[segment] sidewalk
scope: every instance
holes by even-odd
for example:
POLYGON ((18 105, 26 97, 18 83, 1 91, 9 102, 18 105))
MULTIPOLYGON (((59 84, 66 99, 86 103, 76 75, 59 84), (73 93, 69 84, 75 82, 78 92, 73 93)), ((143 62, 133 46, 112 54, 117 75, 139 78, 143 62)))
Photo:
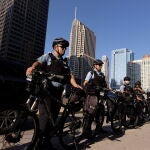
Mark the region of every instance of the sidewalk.
MULTIPOLYGON (((150 122, 148 122, 141 126, 135 129, 129 129, 125 130, 125 134, 115 134, 112 130, 110 126, 110 124, 106 124, 105 122, 103 129, 107 131, 107 133, 100 133, 90 140, 83 140, 80 142, 79 149, 77 150, 150 150, 150 122)), ((53 145, 59 150, 64 150, 61 146, 59 142, 58 138, 54 137, 52 140, 53 145)), ((8 150, 22 150, 24 146, 20 145, 16 146, 18 147, 11 148, 8 150)), ((0 136, 0 150, 2 150, 2 136, 0 136)), ((23 140, 27 140, 30 135, 32 131, 29 131, 25 139, 23 140)))

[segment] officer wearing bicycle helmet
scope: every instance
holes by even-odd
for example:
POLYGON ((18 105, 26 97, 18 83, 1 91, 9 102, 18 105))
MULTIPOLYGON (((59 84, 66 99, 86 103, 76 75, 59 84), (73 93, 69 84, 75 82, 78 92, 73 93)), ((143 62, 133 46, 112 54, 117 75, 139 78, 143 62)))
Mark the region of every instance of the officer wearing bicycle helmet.
POLYGON ((86 86, 90 83, 90 85, 92 81, 92 84, 93 88, 107 87, 106 80, 105 82, 105 77, 103 73, 101 71, 103 64, 103 63, 100 59, 96 59, 93 63, 93 70, 88 72, 84 82, 83 85, 86 86), (98 80, 96 79, 99 78, 98 80))
MULTIPOLYGON (((69 46, 69 42, 63 38, 56 38, 52 43, 53 52, 48 53, 43 55, 37 59, 37 61, 32 64, 32 66, 27 69, 26 74, 27 75, 28 75, 32 74, 33 70, 37 68, 41 68, 46 72, 58 75, 64 76, 64 79, 60 80, 55 79, 55 80, 51 82, 52 86, 52 91, 48 96, 43 98, 40 102, 39 107, 39 120, 41 133, 40 140, 38 141, 42 141, 44 136, 45 141, 49 141, 49 138, 47 134, 47 124, 49 119, 49 115, 47 112, 47 111, 51 113, 52 116, 54 121, 56 121, 58 114, 60 110, 60 106, 56 100, 61 100, 61 96, 64 89, 64 85, 68 83, 69 83, 74 87, 82 89, 83 88, 79 85, 77 83, 75 79, 73 74, 71 72, 67 62, 63 57, 68 46, 69 46), (47 108, 47 110, 45 108, 45 104, 47 108)), ((40 144, 43 150, 45 145, 40 143, 40 144)), ((50 143, 47 147, 51 147, 50 143)))
POLYGON ((130 77, 126 76, 125 78, 124 76, 124 81, 130 81, 130 77))
POLYGON ((144 100, 144 98, 143 94, 147 93, 143 90, 143 89, 141 85, 141 81, 136 81, 134 85, 134 88, 133 89, 135 93, 136 99, 142 101, 140 100, 144 100))
POLYGON ((103 64, 103 63, 100 59, 96 59, 93 63, 93 69, 87 73, 85 80, 83 84, 86 90, 87 98, 85 102, 85 104, 84 108, 85 114, 84 118, 85 122, 83 128, 83 132, 82 136, 86 138, 88 138, 92 137, 91 125, 94 118, 95 118, 96 122, 96 127, 95 131, 98 132, 103 131, 100 124, 99 123, 99 117, 97 109, 98 103, 97 98, 99 97, 99 93, 103 88, 107 88, 107 84, 106 83, 104 74, 101 71, 103 64), (91 109, 89 108, 93 108, 93 112, 91 109), (88 98, 91 97, 92 99, 88 98), (92 104, 91 102, 92 100, 92 104))
POLYGON ((125 75, 123 85, 120 86, 121 93, 122 92, 126 91, 124 90, 131 87, 130 84, 130 77, 126 76, 125 75))
POLYGON ((134 90, 143 94, 146 92, 142 89, 141 85, 141 81, 136 81, 134 85, 134 90))
POLYGON ((133 89, 130 84, 130 79, 131 81, 130 77, 126 76, 125 78, 124 76, 124 80, 123 85, 120 86, 120 90, 123 94, 123 97, 126 102, 132 101, 134 97, 134 94, 133 89))

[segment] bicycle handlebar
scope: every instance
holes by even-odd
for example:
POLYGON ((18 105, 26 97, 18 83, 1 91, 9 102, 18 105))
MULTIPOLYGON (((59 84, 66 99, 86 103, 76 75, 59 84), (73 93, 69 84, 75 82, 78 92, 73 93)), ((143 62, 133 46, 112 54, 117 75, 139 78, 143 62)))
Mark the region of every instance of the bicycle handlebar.
POLYGON ((48 80, 52 80, 53 78, 64 79, 64 76, 53 74, 52 74, 46 78, 50 79, 48 80))
POLYGON ((63 80, 65 77, 61 75, 57 75, 52 73, 48 73, 38 70, 34 70, 32 74, 27 76, 26 80, 28 81, 32 81, 32 76, 36 75, 39 76, 45 77, 50 80, 57 79, 55 78, 63 80))

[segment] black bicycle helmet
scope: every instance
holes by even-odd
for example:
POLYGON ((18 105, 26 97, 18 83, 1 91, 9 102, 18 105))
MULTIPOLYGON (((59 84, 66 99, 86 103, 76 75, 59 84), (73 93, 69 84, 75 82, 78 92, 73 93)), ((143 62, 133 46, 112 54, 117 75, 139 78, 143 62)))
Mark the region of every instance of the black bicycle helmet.
POLYGON ((96 59, 93 63, 93 65, 100 65, 104 64, 100 59, 96 59))
POLYGON ((53 49, 55 45, 59 44, 65 47, 68 47, 69 46, 69 42, 63 38, 58 38, 54 39, 54 40, 52 44, 53 49))
POLYGON ((141 81, 138 81, 134 84, 137 85, 141 86, 141 81))
POLYGON ((125 78, 124 76, 124 81, 130 81, 130 77, 126 76, 125 78))

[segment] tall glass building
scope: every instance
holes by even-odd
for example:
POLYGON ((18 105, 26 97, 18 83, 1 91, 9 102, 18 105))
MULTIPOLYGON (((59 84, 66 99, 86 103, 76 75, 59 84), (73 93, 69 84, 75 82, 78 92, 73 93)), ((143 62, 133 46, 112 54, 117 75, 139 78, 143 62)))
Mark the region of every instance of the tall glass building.
POLYGON ((122 48, 124 49, 117 49, 112 51, 111 66, 111 87, 117 89, 115 88, 119 88, 122 83, 124 77, 127 76, 127 63, 130 61, 134 60, 134 52, 133 54, 132 50, 128 50, 127 48, 122 48))
POLYGON ((48 11, 49 0, 0 0, 0 57, 6 58, 4 59, 24 64, 31 64, 38 57, 42 54, 44 53, 45 40, 46 32, 47 21, 48 11))
POLYGON ((127 69, 128 75, 129 77, 130 75, 131 80, 130 84, 132 85, 130 86, 134 86, 135 82, 139 80, 141 80, 142 70, 142 60, 136 60, 128 62, 127 68, 129 69, 127 69))
POLYGON ((92 31, 86 26, 78 20, 76 18, 73 20, 70 37, 70 41, 69 58, 70 66, 74 75, 75 75, 76 79, 78 79, 81 84, 82 84, 88 71, 91 70, 92 63, 95 57, 95 56, 96 38, 94 32, 92 31))

